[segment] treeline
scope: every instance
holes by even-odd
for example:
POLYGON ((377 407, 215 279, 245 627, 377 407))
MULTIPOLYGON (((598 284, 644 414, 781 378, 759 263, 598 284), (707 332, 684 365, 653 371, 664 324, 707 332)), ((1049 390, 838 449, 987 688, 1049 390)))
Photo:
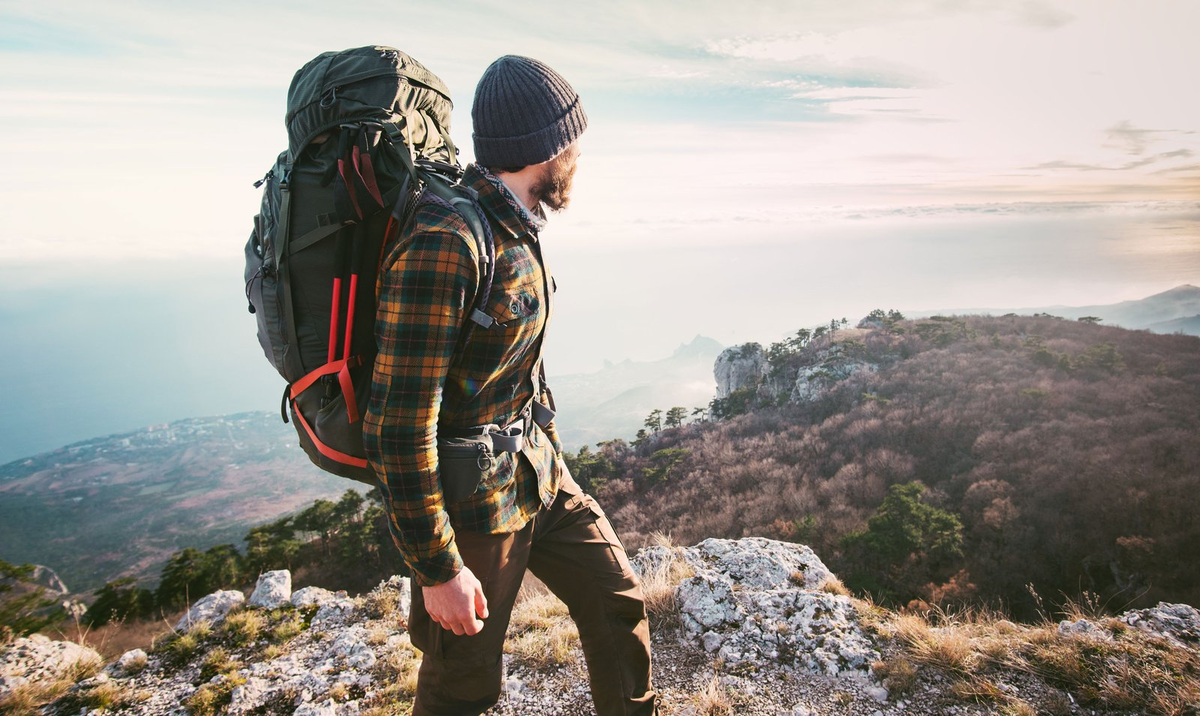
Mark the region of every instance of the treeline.
POLYGON ((347 490, 337 502, 320 499, 301 512, 248 530, 243 551, 233 544, 221 544, 203 551, 189 547, 174 553, 161 571, 159 583, 153 590, 138 586, 132 577, 107 582, 96 594, 96 598, 83 617, 84 624, 98 626, 117 620, 139 619, 179 609, 216 590, 246 587, 253 584, 261 573, 277 569, 292 569, 295 582, 315 582, 326 588, 357 590, 368 589, 387 576, 403 569, 396 551, 384 548, 391 543, 378 491, 370 491, 366 497, 353 489, 347 490))
POLYGON ((636 445, 612 440, 569 457, 578 480, 599 495, 632 549, 660 530, 686 544, 707 537, 758 535, 807 543, 851 585, 893 604, 986 601, 1027 617, 1038 607, 1029 586, 1050 603, 1090 591, 1120 607, 1166 600, 1200 603, 1200 523, 1192 518, 1200 504, 1200 338, 1128 330, 1048 317, 941 317, 913 321, 879 310, 857 331, 812 331, 766 349, 770 369, 762 384, 743 390, 736 406, 720 406, 734 416, 715 422, 694 422, 650 434, 636 445), (807 400, 779 406, 781 391, 800 376, 824 387, 807 400), (871 365, 844 379, 843 370, 853 365, 871 365))

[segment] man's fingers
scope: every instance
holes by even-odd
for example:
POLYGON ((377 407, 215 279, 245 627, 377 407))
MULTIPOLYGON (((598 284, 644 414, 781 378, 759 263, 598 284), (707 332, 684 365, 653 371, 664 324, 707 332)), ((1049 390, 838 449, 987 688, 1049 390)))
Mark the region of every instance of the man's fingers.
POLYGON ((474 591, 474 612, 482 619, 486 619, 488 615, 487 600, 480 585, 476 584, 474 591))
POLYGON ((465 626, 465 635, 472 636, 477 634, 482 630, 484 625, 483 622, 477 619, 473 619, 465 626))

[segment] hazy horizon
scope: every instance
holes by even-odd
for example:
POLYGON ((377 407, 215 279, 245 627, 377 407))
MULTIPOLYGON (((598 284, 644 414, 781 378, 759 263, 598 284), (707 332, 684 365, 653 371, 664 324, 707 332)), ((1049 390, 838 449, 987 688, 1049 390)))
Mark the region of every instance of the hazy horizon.
POLYGON ((572 207, 551 220, 545 234, 546 257, 560 287, 546 348, 549 376, 598 370, 606 360, 655 360, 701 333, 725 344, 774 341, 800 327, 889 307, 905 311, 1104 304, 1145 297, 1200 278, 1200 100, 1187 90, 1200 60, 1200 4, 1178 0, 1139 6, 1113 0, 764 2, 734 13, 720 2, 618 2, 602 9, 562 11, 552 3, 468 2, 445 8, 305 3, 270 8, 221 0, 201 6, 122 0, 99 4, 51 0, 0 7, 0 162, 10 170, 0 177, 0 332, 11 359, 0 383, 0 463, 87 438, 180 418, 277 407, 283 386, 258 349, 242 296, 241 255, 261 193, 252 187, 284 145, 283 104, 293 71, 319 52, 377 42, 401 47, 445 79, 457 101, 451 134, 470 160, 470 102, 475 82, 491 60, 508 52, 533 56, 558 69, 578 89, 590 117, 572 207), (456 42, 403 27, 454 27, 456 42))

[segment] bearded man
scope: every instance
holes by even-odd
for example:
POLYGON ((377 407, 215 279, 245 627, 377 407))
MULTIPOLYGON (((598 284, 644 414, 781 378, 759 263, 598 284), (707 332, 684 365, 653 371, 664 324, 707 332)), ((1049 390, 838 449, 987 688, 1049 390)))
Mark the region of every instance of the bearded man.
POLYGON ((480 714, 499 700, 502 684, 502 646, 512 607, 527 568, 566 603, 579 631, 598 715, 655 714, 655 693, 651 690, 649 633, 641 589, 621 543, 599 505, 574 482, 563 461, 541 359, 544 330, 550 318, 555 284, 542 259, 539 239, 546 213, 566 209, 587 118, 576 91, 551 67, 530 58, 506 55, 489 66, 477 86, 472 111, 476 163, 467 167, 463 182, 476 191, 495 245, 494 275, 479 326, 467 329, 482 281, 479 252, 465 220, 450 204, 426 193, 404 238, 391 249, 379 273, 376 333, 378 350, 364 433, 368 458, 381 483, 393 538, 415 578, 408 628, 414 645, 423 652, 413 716, 480 714), (448 477, 439 468, 438 440, 490 433, 499 452, 480 463, 485 470, 474 490, 457 501, 447 498, 448 477))

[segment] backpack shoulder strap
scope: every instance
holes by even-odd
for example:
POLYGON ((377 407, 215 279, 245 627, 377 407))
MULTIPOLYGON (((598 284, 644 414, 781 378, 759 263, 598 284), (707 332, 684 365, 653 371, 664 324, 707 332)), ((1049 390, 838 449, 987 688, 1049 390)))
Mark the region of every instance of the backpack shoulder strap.
POLYGON ((469 318, 473 324, 485 328, 491 328, 497 322, 482 310, 489 299, 494 277, 495 265, 495 245, 490 226, 484 217, 473 190, 460 184, 452 184, 438 175, 430 173, 427 177, 426 190, 447 203, 464 219, 475 241, 480 263, 480 283, 473 309, 469 318))

